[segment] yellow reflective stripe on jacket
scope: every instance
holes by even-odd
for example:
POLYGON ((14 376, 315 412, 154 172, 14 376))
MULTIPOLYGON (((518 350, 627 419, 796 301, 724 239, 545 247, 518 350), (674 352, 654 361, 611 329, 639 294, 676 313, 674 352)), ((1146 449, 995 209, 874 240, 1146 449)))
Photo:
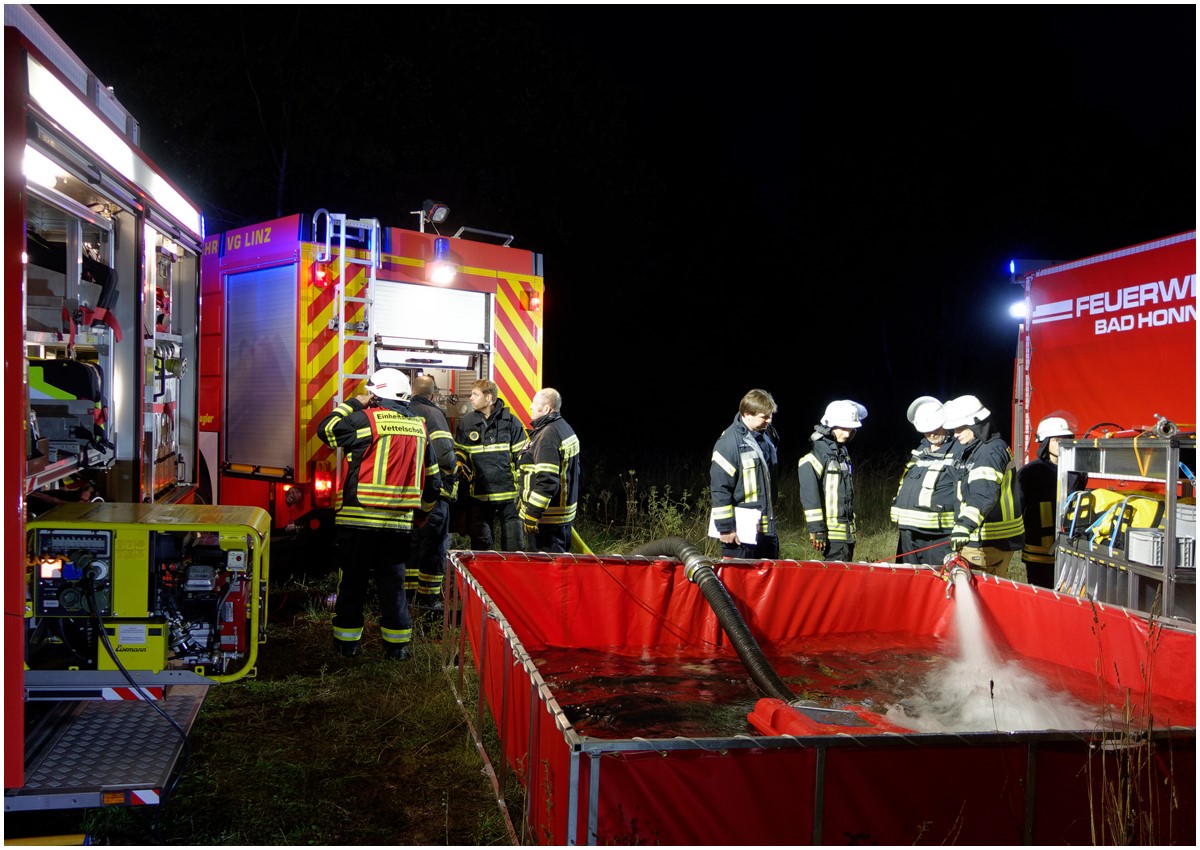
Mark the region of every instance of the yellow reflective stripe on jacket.
MULTIPOLYGON (((431 473, 425 460, 426 434, 424 420, 387 410, 374 409, 368 412, 376 432, 376 438, 363 457, 363 462, 371 461, 370 479, 364 478, 362 469, 356 485, 357 498, 361 504, 375 508, 402 509, 414 509, 422 506, 422 472, 427 476, 431 473), (393 468, 398 461, 408 466, 410 461, 406 453, 411 446, 411 469, 393 468), (404 442, 393 444, 390 438, 396 438, 404 442)), ((433 474, 438 471, 433 463, 433 474)))
POLYGON ((740 456, 742 468, 742 483, 744 495, 744 502, 756 502, 760 500, 758 475, 757 470, 757 455, 752 452, 742 452, 740 456))
MULTIPOLYGON (((1015 537, 1024 537, 1024 517, 1016 511, 1016 502, 1014 492, 1014 474, 1011 468, 1005 470, 1002 474, 988 466, 987 471, 994 475, 986 476, 990 480, 998 480, 1002 486, 998 503, 1001 513, 1001 519, 983 523, 980 532, 980 539, 984 541, 1009 539, 1015 537)), ((973 477, 976 470, 972 470, 973 477)))
POLYGON ((922 478, 920 493, 918 497, 918 505, 930 509, 933 505, 933 498, 937 484, 943 470, 951 466, 953 462, 944 460, 930 463, 925 474, 922 478))
POLYGON ((1040 528, 1042 533, 1037 542, 1031 542, 1027 539, 1023 549, 1023 558, 1025 562, 1044 564, 1053 563, 1053 551, 1055 540, 1054 526, 1055 516, 1055 505, 1050 502, 1039 502, 1037 506, 1040 528))
POLYGON ((397 510, 383 511, 355 505, 344 505, 339 503, 335 519, 336 524, 355 527, 402 531, 411 531, 413 527, 413 512, 409 510, 397 510))
POLYGON ((893 506, 891 510, 891 520, 905 527, 930 531, 950 530, 954 526, 955 516, 953 511, 943 511, 939 512, 897 508, 893 506))
MULTIPOLYGON (((823 480, 824 467, 815 456, 814 454, 810 453, 801 458, 799 464, 802 466, 806 464, 812 468, 815 472, 819 481, 823 480)), ((823 508, 818 507, 804 510, 805 521, 810 526, 825 522, 825 512, 823 508)))
POLYGON ((839 515, 840 501, 840 472, 833 470, 826 470, 823 480, 824 499, 825 503, 824 516, 828 539, 832 541, 848 541, 853 530, 853 524, 842 522, 839 515))
POLYGON ((712 457, 712 462, 717 464, 726 474, 732 477, 736 474, 736 468, 718 452, 714 451, 712 457))
MULTIPOLYGON (((470 496, 476 500, 488 502, 508 502, 516 498, 519 494, 511 456, 517 451, 518 444, 498 443, 494 444, 474 444, 470 445, 456 444, 456 454, 470 464, 476 475, 476 479, 472 479, 470 496), (513 478, 512 487, 496 492, 481 493, 477 491, 485 482, 477 479, 480 473, 476 458, 484 455, 490 456, 497 455, 508 456, 507 466, 513 478)), ((520 443, 521 449, 527 444, 528 439, 520 443)))
POLYGON ((577 434, 564 438, 558 448, 559 463, 544 462, 522 465, 520 472, 522 481, 520 513, 524 518, 526 504, 540 513, 539 523, 550 525, 561 525, 574 522, 577 512, 577 502, 564 503, 573 492, 569 478, 574 459, 580 454, 580 444, 577 434), (554 475, 558 482, 557 501, 534 488, 535 476, 539 473, 554 475))

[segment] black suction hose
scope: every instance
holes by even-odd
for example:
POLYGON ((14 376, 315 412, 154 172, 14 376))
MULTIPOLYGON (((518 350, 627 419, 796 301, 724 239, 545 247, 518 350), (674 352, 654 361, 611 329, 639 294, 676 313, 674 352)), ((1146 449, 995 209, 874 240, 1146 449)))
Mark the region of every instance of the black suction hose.
POLYGON ((682 538, 670 537, 646 544, 631 552, 636 556, 667 556, 676 558, 684 564, 686 577, 697 585, 712 609, 740 659, 750 674, 753 682, 766 696, 792 703, 797 699, 769 663, 725 587, 713 570, 712 563, 694 546, 682 538))

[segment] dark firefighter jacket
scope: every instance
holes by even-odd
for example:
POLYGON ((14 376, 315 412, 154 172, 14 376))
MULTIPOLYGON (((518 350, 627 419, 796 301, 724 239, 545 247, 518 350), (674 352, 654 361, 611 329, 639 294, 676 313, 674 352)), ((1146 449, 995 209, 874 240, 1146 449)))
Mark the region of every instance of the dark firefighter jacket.
POLYGON ((569 525, 575 520, 579 493, 580 467, 580 445, 577 435, 558 412, 550 412, 532 421, 529 433, 529 441, 522 453, 519 465, 520 491, 520 516, 534 520, 540 525, 569 525))
POLYGON ((490 502, 513 502, 517 496, 516 469, 520 456, 528 441, 524 426, 505 405, 502 400, 496 400, 491 416, 485 418, 479 411, 473 411, 460 419, 456 430, 455 447, 458 462, 463 466, 470 481, 469 495, 478 500, 490 502))
MULTIPOLYGON (((736 530, 735 507, 758 509, 763 512, 758 531, 763 534, 775 534, 774 501, 773 482, 778 480, 778 434, 772 426, 756 435, 746 427, 740 414, 736 414, 732 424, 725 429, 714 446, 710 469, 710 488, 712 504, 712 519, 718 532, 723 534, 736 530)), ((743 541, 752 545, 756 541, 743 541)))
POLYGON ((1011 463, 1011 453, 1007 444, 998 434, 984 434, 962 448, 955 465, 957 481, 958 505, 955 524, 968 529, 971 546, 986 546, 1009 551, 1021 550, 1025 534, 1020 497, 1011 463))
POLYGON ((847 445, 838 443, 831 435, 831 429, 818 425, 812 435, 813 446, 811 452, 800 459, 798 466, 800 498, 809 534, 825 532, 829 541, 855 542, 855 518, 853 507, 853 490, 852 467, 847 445))
POLYGON ((414 395, 408 403, 413 412, 425 421, 431 452, 438 465, 441 478, 441 496, 448 501, 453 501, 457 491, 456 460, 454 442, 445 416, 439 407, 430 399, 414 395))
MULTIPOLYGON (((1054 561, 1054 547, 1057 519, 1057 481, 1058 467, 1049 458, 1048 441, 1040 445, 1037 458, 1024 465, 1017 473, 1017 485, 1020 491, 1025 535, 1022 559, 1027 563, 1052 565, 1054 561)), ((1087 473, 1069 472, 1068 477, 1068 492, 1072 493, 1085 488, 1088 480, 1087 473)))
POLYGON ((927 438, 922 438, 920 445, 911 452, 911 457, 905 467, 889 517, 900 527, 927 536, 949 535, 955 521, 956 511, 956 478, 954 469, 957 441, 948 436, 940 446, 934 447, 927 438))
POLYGON ((423 419, 414 415, 406 403, 382 399, 378 407, 365 408, 357 399, 350 399, 336 406, 318 425, 319 436, 326 445, 343 449, 348 465, 344 483, 335 500, 336 523, 340 525, 411 532, 415 510, 428 511, 434 507, 441 485, 438 465, 427 453, 427 437, 423 419))

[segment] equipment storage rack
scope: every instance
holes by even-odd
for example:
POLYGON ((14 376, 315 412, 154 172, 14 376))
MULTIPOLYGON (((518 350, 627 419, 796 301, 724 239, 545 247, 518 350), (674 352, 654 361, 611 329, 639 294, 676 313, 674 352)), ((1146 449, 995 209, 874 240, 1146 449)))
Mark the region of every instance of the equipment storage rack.
POLYGON ((1124 607, 1149 615, 1154 610, 1156 598, 1160 597, 1157 613, 1176 622, 1195 624, 1196 611, 1195 590, 1196 581, 1194 512, 1196 441, 1195 433, 1166 436, 1147 435, 1062 441, 1058 467, 1058 493, 1066 494, 1068 477, 1074 471, 1088 474, 1090 488, 1105 487, 1119 491, 1161 493, 1164 499, 1159 556, 1136 561, 1137 547, 1128 545, 1137 529, 1127 529, 1103 544, 1094 544, 1078 525, 1073 536, 1065 512, 1067 499, 1060 499, 1055 565, 1055 590, 1077 596, 1124 607))

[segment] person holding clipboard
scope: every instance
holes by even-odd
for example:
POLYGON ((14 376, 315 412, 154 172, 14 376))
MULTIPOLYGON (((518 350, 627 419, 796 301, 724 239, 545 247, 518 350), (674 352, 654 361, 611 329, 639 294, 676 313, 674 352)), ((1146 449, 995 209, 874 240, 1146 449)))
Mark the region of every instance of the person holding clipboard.
POLYGON ((775 498, 774 483, 777 479, 779 437, 771 422, 778 407, 768 391, 753 388, 741 398, 738 414, 715 443, 710 470, 710 485, 712 508, 709 535, 720 540, 723 558, 761 559, 778 559, 779 541, 775 526, 774 507, 775 498))

